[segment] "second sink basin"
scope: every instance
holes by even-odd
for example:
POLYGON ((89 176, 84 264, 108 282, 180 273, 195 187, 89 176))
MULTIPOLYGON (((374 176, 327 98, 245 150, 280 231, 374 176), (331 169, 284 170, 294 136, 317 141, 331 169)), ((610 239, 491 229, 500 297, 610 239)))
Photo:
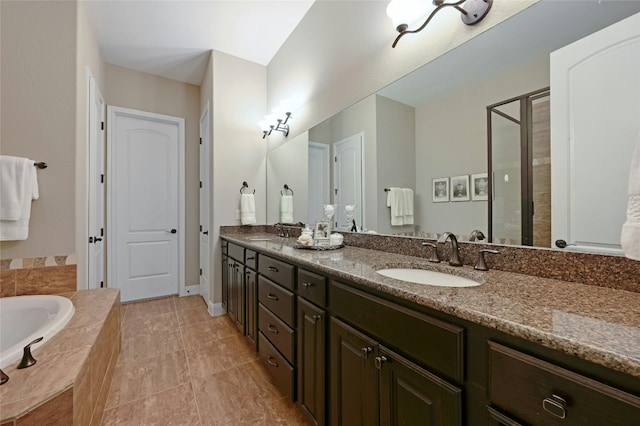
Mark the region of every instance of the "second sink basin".
POLYGON ((435 286, 448 287, 469 287, 478 286, 483 284, 474 280, 460 276, 451 274, 422 269, 396 268, 379 269, 376 272, 384 276, 404 281, 435 286))

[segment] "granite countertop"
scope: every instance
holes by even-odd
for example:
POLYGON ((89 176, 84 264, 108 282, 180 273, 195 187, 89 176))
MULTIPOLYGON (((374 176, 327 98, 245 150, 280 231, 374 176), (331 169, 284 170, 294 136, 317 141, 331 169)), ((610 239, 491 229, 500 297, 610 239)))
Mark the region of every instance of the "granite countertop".
POLYGON ((444 263, 432 264, 424 258, 348 246, 338 250, 319 251, 294 249, 295 238, 280 238, 270 234, 225 234, 220 237, 285 261, 291 261, 416 303, 583 359, 640 378, 640 293, 500 271, 479 272, 468 266, 457 268, 444 263), (479 286, 463 288, 438 287, 401 281, 379 275, 376 270, 386 267, 417 267, 461 275, 483 283, 479 286), (251 240, 262 237, 270 239, 261 241, 251 240))

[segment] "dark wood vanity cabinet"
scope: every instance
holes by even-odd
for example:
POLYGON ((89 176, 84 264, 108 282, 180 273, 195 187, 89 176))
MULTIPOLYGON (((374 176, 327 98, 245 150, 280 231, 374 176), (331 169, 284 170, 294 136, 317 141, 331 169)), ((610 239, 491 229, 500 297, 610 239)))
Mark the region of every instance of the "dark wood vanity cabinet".
POLYGON ((449 377, 462 381, 463 329, 400 306, 340 283, 332 282, 330 304, 332 310, 330 347, 331 355, 331 417, 333 425, 350 425, 354 424, 381 425, 415 424, 426 425, 462 425, 462 390, 434 373, 434 371, 445 371, 449 377), (412 360, 387 346, 392 346, 406 353, 412 360))
MULTIPOLYGON (((257 311, 258 302, 257 297, 257 272, 249 266, 251 264, 247 263, 244 270, 245 296, 245 334, 247 339, 256 351, 258 342, 257 337, 258 324, 257 311)), ((249 254, 249 250, 247 250, 247 255, 249 254)), ((255 252, 251 253, 255 256, 255 252)))
MULTIPOLYGON (((539 425, 625 425, 640 424, 640 398, 600 382, 509 347, 489 341, 489 382, 488 391, 491 403, 511 421, 539 425)), ((511 424, 505 421, 497 420, 497 424, 511 424)))
POLYGON ((227 292, 228 296, 227 307, 227 312, 229 316, 240 330, 244 333, 244 266, 241 262, 230 257, 227 258, 227 292))
POLYGON ((297 276, 297 364, 297 398, 299 406, 309 422, 315 425, 325 425, 326 397, 326 331, 326 278, 322 276, 306 270, 298 269, 297 276))
POLYGON ((295 350, 295 267, 267 256, 260 254, 258 262, 257 293, 258 341, 259 339, 258 349, 260 357, 268 370, 273 377, 280 391, 290 396, 291 400, 295 401, 295 367, 296 363, 295 350))

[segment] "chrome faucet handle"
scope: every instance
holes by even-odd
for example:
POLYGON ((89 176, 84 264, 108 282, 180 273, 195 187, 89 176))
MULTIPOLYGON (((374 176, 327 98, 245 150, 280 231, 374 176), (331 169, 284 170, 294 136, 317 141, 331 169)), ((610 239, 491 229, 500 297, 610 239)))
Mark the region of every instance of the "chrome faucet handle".
POLYGON ((437 244, 432 243, 428 242, 423 242, 422 245, 425 246, 432 247, 431 254, 431 256, 428 260, 433 263, 440 263, 441 259, 439 253, 437 249, 437 244))
POLYGON ((27 368, 35 364, 38 361, 31 355, 31 346, 34 344, 39 342, 43 340, 43 336, 34 340, 25 346, 23 349, 24 350, 22 359, 20 363, 17 367, 17 369, 22 369, 27 368))
POLYGON ((474 267, 475 270, 486 271, 490 270, 489 269, 485 261, 484 253, 496 254, 500 254, 500 252, 496 250, 484 249, 483 249, 479 251, 477 261, 474 267))

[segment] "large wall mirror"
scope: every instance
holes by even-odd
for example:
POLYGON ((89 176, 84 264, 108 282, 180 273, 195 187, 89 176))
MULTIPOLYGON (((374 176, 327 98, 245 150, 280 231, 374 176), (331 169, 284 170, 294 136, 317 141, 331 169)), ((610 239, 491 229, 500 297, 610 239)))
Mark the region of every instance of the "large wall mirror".
MULTIPOLYGON (((549 216, 540 227, 544 236, 522 238, 522 224, 529 226, 523 215, 531 200, 523 198, 522 134, 546 135, 547 140, 526 161, 537 166, 535 182, 542 182, 530 193, 536 196, 538 219, 546 212, 550 216, 551 203, 560 203, 539 185, 548 185, 554 153, 548 146, 550 103, 545 87, 554 92, 550 71, 550 54, 593 33, 640 12, 640 1, 612 1, 541 1, 502 23, 267 153, 268 223, 280 222, 281 190, 286 183, 295 189, 294 222, 311 223, 322 217, 322 204, 337 204, 335 226, 348 231, 354 219, 359 231, 431 238, 445 231, 451 231, 465 240, 473 230, 490 231, 490 205, 493 211, 493 243, 555 247, 556 234, 543 228, 552 226, 549 216), (393 223, 389 203, 398 202, 389 198, 391 188, 408 188, 414 191, 412 216, 393 223), (491 139, 492 171, 489 166, 488 143, 491 139), (344 212, 346 205, 355 206, 355 212, 344 212), (521 119, 536 123, 522 127, 521 119)), ((571 212, 569 220, 586 225, 609 220, 615 225, 601 243, 586 244, 581 250, 614 252, 626 211, 626 202, 614 201, 609 218, 593 217, 589 208, 571 212)), ((607 109, 607 93, 601 93, 594 109, 607 109)), ((608 149, 619 150, 614 141, 607 141, 608 149)), ((619 164, 620 168, 628 174, 629 164, 619 164)), ((626 196, 626 185, 620 185, 619 192, 626 196)), ((634 146, 627 144, 621 151, 632 150, 634 146)), ((638 81, 629 90, 640 90, 638 81)), ((637 125, 629 133, 640 131, 637 125)))

